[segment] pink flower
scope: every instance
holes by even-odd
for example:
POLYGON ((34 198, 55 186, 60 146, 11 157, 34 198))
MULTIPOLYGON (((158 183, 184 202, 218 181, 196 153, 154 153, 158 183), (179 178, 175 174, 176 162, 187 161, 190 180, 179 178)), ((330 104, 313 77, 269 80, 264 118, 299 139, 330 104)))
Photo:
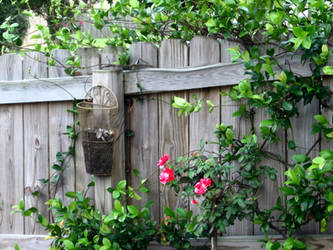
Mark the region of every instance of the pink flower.
POLYGON ((200 195, 204 194, 207 190, 207 186, 208 188, 211 184, 211 179, 207 178, 202 178, 200 181, 195 184, 195 193, 199 195, 200 195))
POLYGON ((192 199, 191 202, 193 205, 198 205, 198 202, 194 199, 192 199))
POLYGON ((205 185, 206 188, 210 186, 211 184, 211 179, 207 178, 203 178, 199 181, 204 185, 205 185))
POLYGON ((174 178, 174 170, 172 169, 170 169, 166 167, 160 175, 160 182, 163 184, 165 184, 174 180, 175 176, 174 178))
POLYGON ((162 169, 167 161, 170 159, 170 156, 166 154, 164 154, 159 160, 157 165, 162 169))
POLYGON ((83 25, 83 21, 81 21, 80 20, 79 25, 83 25))
POLYGON ((205 193, 207 188, 206 187, 202 182, 199 182, 195 184, 195 193, 199 195, 201 195, 205 193))

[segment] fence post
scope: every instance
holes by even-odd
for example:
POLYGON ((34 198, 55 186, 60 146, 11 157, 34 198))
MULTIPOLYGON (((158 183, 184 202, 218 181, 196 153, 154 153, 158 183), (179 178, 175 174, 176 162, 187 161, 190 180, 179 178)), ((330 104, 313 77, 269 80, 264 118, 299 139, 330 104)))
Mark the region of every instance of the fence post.
POLYGON ((100 85, 111 89, 116 96, 118 101, 119 107, 119 112, 117 118, 117 125, 116 134, 120 137, 114 142, 113 159, 113 163, 112 172, 111 176, 105 177, 96 177, 95 196, 95 201, 96 207, 104 212, 108 212, 112 207, 112 198, 110 193, 105 190, 109 187, 115 187, 117 183, 121 180, 125 179, 125 139, 124 134, 125 124, 124 101, 124 97, 123 74, 122 69, 118 67, 112 67, 105 70, 101 70, 93 71, 93 86, 100 85))

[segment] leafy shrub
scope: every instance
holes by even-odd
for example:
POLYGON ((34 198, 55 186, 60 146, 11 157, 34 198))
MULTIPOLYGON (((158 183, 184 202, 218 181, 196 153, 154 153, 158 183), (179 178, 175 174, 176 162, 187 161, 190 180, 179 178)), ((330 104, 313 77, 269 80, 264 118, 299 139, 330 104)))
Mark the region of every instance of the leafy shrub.
MULTIPOLYGON (((52 249, 64 249, 73 250, 86 249, 105 250, 110 249, 114 250, 121 249, 133 250, 138 249, 146 249, 149 244, 154 238, 156 234, 156 223, 150 220, 150 212, 149 207, 152 202, 141 208, 133 205, 126 205, 127 200, 133 198, 140 199, 140 197, 131 187, 127 186, 126 181, 120 181, 115 189, 110 188, 107 190, 113 194, 114 204, 113 209, 107 214, 103 214, 91 204, 91 199, 81 192, 69 192, 65 194, 70 200, 69 205, 64 205, 62 200, 58 198, 50 199, 46 204, 55 216, 54 222, 50 222, 38 212, 36 208, 25 209, 23 199, 18 206, 14 206, 15 212, 19 212, 24 216, 31 216, 36 214, 36 219, 49 233, 48 238, 53 239, 52 245, 52 249)), ((94 186, 93 182, 88 186, 94 186)))

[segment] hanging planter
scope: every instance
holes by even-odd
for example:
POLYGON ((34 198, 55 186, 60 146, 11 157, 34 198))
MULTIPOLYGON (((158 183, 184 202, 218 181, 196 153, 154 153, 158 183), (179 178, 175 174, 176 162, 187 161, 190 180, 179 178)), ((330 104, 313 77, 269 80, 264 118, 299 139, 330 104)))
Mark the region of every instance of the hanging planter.
POLYGON ((116 97, 111 90, 102 86, 96 86, 89 90, 86 97, 86 101, 81 102, 77 105, 78 109, 80 124, 80 133, 83 149, 85 162, 86 172, 98 176, 107 176, 111 175, 113 160, 113 146, 119 134, 117 130, 118 102, 116 97))

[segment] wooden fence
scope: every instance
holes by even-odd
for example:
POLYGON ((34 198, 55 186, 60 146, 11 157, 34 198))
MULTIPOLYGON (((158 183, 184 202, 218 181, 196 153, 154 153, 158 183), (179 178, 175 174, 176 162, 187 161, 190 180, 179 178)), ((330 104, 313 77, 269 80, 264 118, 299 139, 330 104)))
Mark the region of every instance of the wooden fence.
MULTIPOLYGON (((111 208, 111 196, 104 190, 118 179, 126 178, 132 186, 139 186, 139 181, 133 173, 133 169, 139 170, 143 178, 149 178, 151 193, 138 202, 142 204, 150 200, 155 201, 152 211, 153 219, 162 220, 163 206, 167 205, 173 208, 178 205, 190 207, 189 201, 183 201, 166 191, 164 186, 158 182, 159 170, 156 164, 160 156, 165 153, 170 154, 172 158, 198 150, 201 137, 208 142, 214 140, 213 132, 216 124, 222 122, 233 125, 239 137, 249 131, 251 125, 245 119, 232 117, 232 113, 238 109, 237 105, 228 98, 219 94, 220 91, 228 92, 231 86, 244 78, 242 64, 232 64, 227 49, 236 45, 226 41, 220 42, 197 36, 187 45, 178 40, 165 40, 159 48, 149 43, 137 43, 130 48, 132 65, 141 60, 150 67, 124 72, 126 129, 134 132, 134 136, 126 137, 125 176, 115 176, 104 178, 97 178, 97 185, 89 194, 95 201, 97 206, 103 210, 111 208), (194 95, 198 97, 211 100, 217 107, 211 114, 204 105, 202 112, 188 116, 177 117, 177 111, 170 106, 174 95, 192 100, 194 95)), ((67 124, 72 124, 72 117, 66 110, 72 108, 72 95, 80 99, 91 86, 92 81, 91 72, 115 61, 116 51, 108 48, 102 51, 83 49, 79 52, 82 57, 82 77, 67 77, 60 65, 48 66, 44 56, 37 53, 28 53, 23 59, 18 55, 3 55, 0 59, 0 135, 2 139, 0 145, 1 172, 0 179, 0 234, 43 234, 42 229, 31 220, 23 218, 19 215, 10 215, 12 208, 23 196, 27 206, 38 206, 46 216, 48 212, 42 205, 50 197, 51 188, 40 183, 38 178, 48 178, 52 173, 50 166, 55 160, 56 152, 67 149, 69 143, 64 134, 67 124), (31 194, 35 191, 41 191, 42 195, 37 199, 31 194), (64 87, 71 95, 64 91, 64 87)), ((282 161, 291 162, 292 153, 305 153, 315 144, 311 156, 317 154, 319 150, 332 147, 318 135, 311 135, 313 116, 321 112, 331 115, 328 110, 322 110, 318 102, 314 101, 309 105, 300 108, 299 116, 295 118, 293 134, 287 135, 280 133, 281 142, 266 146, 265 150, 281 155, 282 161), (288 150, 286 142, 292 138, 297 144, 296 152, 288 150)), ((82 191, 90 179, 84 169, 81 146, 77 144, 77 157, 66 172, 57 196, 63 197, 66 192, 72 190, 82 191)), ((259 203, 262 208, 272 206, 280 194, 279 187, 284 181, 285 164, 272 160, 262 163, 272 166, 278 170, 277 182, 266 181, 259 203)), ((229 228, 227 235, 260 235, 259 227, 247 221, 242 221, 229 228)), ((308 66, 297 63, 291 65, 294 70, 304 75, 310 74, 308 66)), ((305 228, 304 233, 315 234, 320 232, 320 225, 312 223, 305 228)), ((54 51, 57 61, 63 62, 68 55, 68 51, 54 51)), ((255 118, 256 127, 267 116, 263 111, 258 111, 255 118)), ((327 233, 333 232, 333 224, 329 224, 327 233)), ((216 150, 216 146, 208 145, 208 151, 216 150)), ((328 85, 331 79, 326 79, 328 85)))

